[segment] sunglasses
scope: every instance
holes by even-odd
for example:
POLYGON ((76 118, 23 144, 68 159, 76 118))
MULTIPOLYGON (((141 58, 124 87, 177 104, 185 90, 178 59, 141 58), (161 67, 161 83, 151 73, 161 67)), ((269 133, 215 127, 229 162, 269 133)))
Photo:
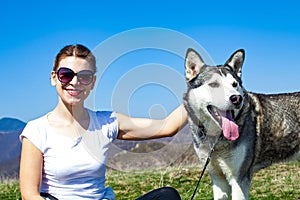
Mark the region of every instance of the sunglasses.
POLYGON ((84 85, 88 85, 92 82, 94 74, 95 73, 89 70, 83 70, 77 73, 70 69, 65 67, 60 67, 56 72, 58 79, 61 83, 67 83, 71 82, 75 75, 76 76, 77 76, 78 81, 82 84, 84 85))

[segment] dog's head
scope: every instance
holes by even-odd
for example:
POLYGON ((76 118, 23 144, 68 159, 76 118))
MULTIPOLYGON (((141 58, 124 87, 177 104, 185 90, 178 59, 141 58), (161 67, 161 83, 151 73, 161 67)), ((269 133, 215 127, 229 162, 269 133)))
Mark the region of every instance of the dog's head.
POLYGON ((206 65, 200 55, 192 49, 188 49, 185 60, 185 75, 188 87, 188 90, 184 98, 184 102, 190 117, 193 119, 193 123, 198 123, 199 126, 204 127, 205 133, 208 136, 215 136, 219 135, 223 132, 224 137, 228 140, 236 140, 239 136, 238 127, 234 121, 236 115, 243 105, 244 95, 241 79, 241 71, 244 60, 245 51, 241 49, 232 54, 231 56, 224 65, 216 66, 210 66, 206 65))

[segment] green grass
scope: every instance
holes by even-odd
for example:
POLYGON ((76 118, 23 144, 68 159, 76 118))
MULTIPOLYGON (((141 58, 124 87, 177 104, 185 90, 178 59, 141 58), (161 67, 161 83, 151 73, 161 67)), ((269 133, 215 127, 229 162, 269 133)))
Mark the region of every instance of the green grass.
MULTIPOLYGON (((202 169, 198 167, 182 167, 174 168, 169 168, 138 171, 130 171, 126 172, 110 170, 107 173, 107 185, 113 186, 117 199, 131 200, 153 189, 165 186, 172 186, 178 190, 183 200, 186 200, 190 199, 196 186, 199 175, 202 169)), ((250 199, 271 200, 296 200, 300 199, 300 178, 299 174, 300 164, 299 162, 293 162, 291 163, 281 163, 260 171, 254 176, 250 193, 250 199)), ((14 180, 7 180, 0 183, 0 200, 14 200, 20 198, 19 187, 18 181, 14 180)), ((205 173, 198 190, 195 199, 199 200, 204 199, 213 199, 211 183, 210 179, 207 173, 205 173)))
POLYGON ((0 200, 15 200, 20 199, 20 193, 19 182, 16 180, 5 180, 0 182, 0 200))

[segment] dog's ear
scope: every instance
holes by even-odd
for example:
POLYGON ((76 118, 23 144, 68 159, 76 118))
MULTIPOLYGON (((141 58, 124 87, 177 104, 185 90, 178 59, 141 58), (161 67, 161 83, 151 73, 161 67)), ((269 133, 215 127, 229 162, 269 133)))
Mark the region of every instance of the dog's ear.
POLYGON ((242 49, 240 49, 238 50, 232 54, 230 58, 226 61, 225 65, 230 66, 237 75, 240 79, 241 78, 242 72, 242 67, 245 57, 245 51, 242 49))
POLYGON ((187 51, 185 59, 185 76, 187 81, 189 81, 196 77, 200 72, 202 68, 203 66, 204 68, 205 64, 202 59, 200 55, 194 50, 190 48, 187 51))

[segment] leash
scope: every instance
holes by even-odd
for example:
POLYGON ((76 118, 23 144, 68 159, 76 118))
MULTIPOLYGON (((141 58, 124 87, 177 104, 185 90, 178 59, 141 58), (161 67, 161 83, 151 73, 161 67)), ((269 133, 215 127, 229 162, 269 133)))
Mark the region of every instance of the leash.
POLYGON ((210 151, 207 158, 206 162, 199 178, 195 189, 193 194, 191 198, 191 200, 195 199, 194 198, 194 196, 195 196, 199 186, 201 180, 207 167, 209 163, 211 158, 211 154, 213 153, 215 145, 216 145, 220 138, 221 138, 222 134, 221 134, 214 144, 212 146, 210 149, 210 151))

